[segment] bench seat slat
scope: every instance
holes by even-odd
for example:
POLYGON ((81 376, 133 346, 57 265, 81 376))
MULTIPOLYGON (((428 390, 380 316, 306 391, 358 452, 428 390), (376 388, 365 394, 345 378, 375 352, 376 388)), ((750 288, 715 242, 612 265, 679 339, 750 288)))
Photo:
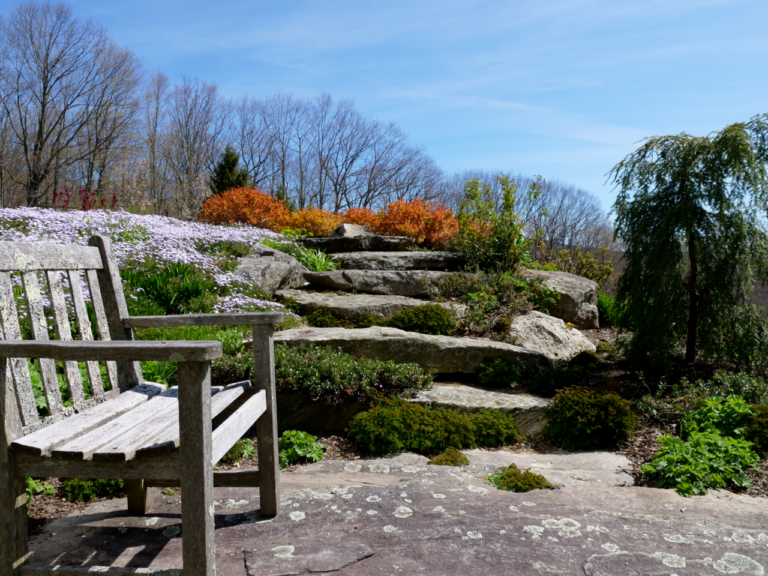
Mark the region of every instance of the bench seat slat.
POLYGON ((113 399, 90 408, 67 419, 22 437, 12 444, 12 449, 17 452, 22 452, 42 456, 48 454, 51 450, 91 431, 137 407, 165 390, 165 386, 158 384, 146 383, 121 394, 113 399))
MULTIPOLYGON (((136 426, 98 449, 93 455, 93 461, 115 462, 126 461, 133 459, 137 450, 149 443, 153 443, 160 434, 174 428, 178 436, 178 406, 146 421, 140 426, 136 426)), ((224 387, 211 387, 212 400, 217 398, 224 387)))
POLYGON ((219 461, 229 450, 266 411, 266 391, 253 389, 253 395, 219 426, 212 432, 212 452, 211 460, 213 464, 219 461))
MULTIPOLYGON (((178 412, 176 412, 161 432, 150 442, 141 447, 136 452, 136 457, 142 458, 147 457, 154 457, 174 450, 178 448, 180 438, 178 412)), ((211 405, 212 419, 220 414, 248 389, 250 388, 250 382, 246 381, 228 385, 219 393, 214 396, 211 401, 211 405)))
POLYGON ((136 427, 144 425, 153 418, 165 418, 168 413, 177 408, 178 400, 178 388, 174 387, 158 395, 150 402, 143 403, 134 409, 77 438, 51 451, 52 456, 56 458, 80 460, 90 460, 93 455, 100 448, 117 439, 136 427))

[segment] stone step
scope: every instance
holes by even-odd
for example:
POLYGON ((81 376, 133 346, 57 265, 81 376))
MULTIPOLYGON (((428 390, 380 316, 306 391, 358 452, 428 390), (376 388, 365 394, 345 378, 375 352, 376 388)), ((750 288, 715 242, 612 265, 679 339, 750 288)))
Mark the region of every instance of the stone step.
POLYGON ((498 410, 504 413, 512 414, 520 428, 529 436, 539 434, 545 425, 544 410, 552 401, 525 393, 491 391, 459 384, 446 384, 440 383, 434 385, 432 389, 419 391, 416 396, 408 401, 434 408, 440 407, 453 409, 465 412, 476 412, 480 410, 498 410))
POLYGON ((392 271, 370 270, 343 270, 341 271, 319 272, 304 272, 304 279, 311 285, 338 290, 362 292, 372 294, 405 296, 410 297, 428 297, 427 285, 437 280, 447 273, 431 271, 392 271))
POLYGON ((306 247, 322 251, 328 254, 332 254, 344 252, 377 251, 404 251, 416 246, 416 242, 411 238, 395 236, 361 235, 349 237, 338 236, 311 238, 302 239, 302 243, 306 247))
POLYGON ((342 269, 347 270, 423 270, 454 271, 459 269, 463 262, 462 258, 458 253, 449 252, 406 251, 408 252, 351 252, 334 254, 334 259, 338 261, 342 269))
POLYGON ((425 369, 434 370, 438 373, 475 373, 485 359, 500 358, 530 370, 543 370, 553 368, 553 363, 545 355, 516 346, 487 339, 428 335, 386 327, 371 327, 360 329, 326 328, 299 328, 277 332, 274 337, 275 344, 291 345, 312 344, 330 346, 351 354, 360 354, 364 356, 402 363, 415 363, 425 369))
MULTIPOLYGON (((277 291, 275 295, 280 302, 286 298, 291 298, 300 305, 303 314, 311 313, 320 308, 325 307, 343 318, 349 318, 362 314, 369 314, 385 318, 389 318, 402 309, 433 303, 433 302, 401 296, 339 293, 331 292, 316 292, 289 289, 277 291)), ((440 303, 438 304, 453 312, 458 319, 466 314, 466 305, 451 303, 440 303)))

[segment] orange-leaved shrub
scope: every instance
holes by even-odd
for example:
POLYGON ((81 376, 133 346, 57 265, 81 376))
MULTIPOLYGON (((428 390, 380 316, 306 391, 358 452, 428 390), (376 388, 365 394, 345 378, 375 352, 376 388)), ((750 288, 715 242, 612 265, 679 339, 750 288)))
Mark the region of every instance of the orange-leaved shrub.
POLYGON ((372 227, 378 234, 406 236, 414 239, 420 244, 431 248, 443 246, 458 229, 458 224, 452 210, 444 205, 440 201, 430 202, 418 198, 411 201, 398 200, 387 205, 384 210, 380 212, 372 227))
POLYGON ((250 188, 237 187, 211 197, 203 205, 199 218, 203 221, 214 224, 227 224, 240 223, 247 224, 276 231, 280 231, 288 225, 289 211, 281 201, 262 191, 250 188))
POLYGON ((344 223, 367 226, 373 228, 378 217, 377 213, 370 209, 353 207, 341 212, 344 223))
POLYGON ((287 219, 287 227, 296 230, 304 230, 313 236, 329 236, 343 221, 342 216, 323 209, 310 206, 301 210, 290 212, 287 219))

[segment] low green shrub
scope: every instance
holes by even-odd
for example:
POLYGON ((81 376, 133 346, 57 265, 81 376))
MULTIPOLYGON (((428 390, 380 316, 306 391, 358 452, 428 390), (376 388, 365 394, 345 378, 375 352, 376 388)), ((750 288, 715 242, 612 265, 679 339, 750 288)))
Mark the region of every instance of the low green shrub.
POLYGON ((662 447, 650 462, 641 467, 640 472, 647 480, 655 482, 656 487, 667 488, 674 488, 683 496, 699 495, 706 494, 708 489, 712 488, 716 489, 731 486, 746 488, 753 484, 747 475, 748 468, 758 468, 759 458, 750 448, 750 443, 745 440, 724 436, 716 431, 690 432, 687 441, 667 435, 659 439, 662 447))
POLYGON ((451 311, 438 304, 426 304, 408 308, 404 308, 395 313, 386 323, 390 327, 424 334, 441 335, 449 335, 455 333, 457 323, 451 311))
POLYGON ((753 415, 748 404, 739 396, 729 396, 725 399, 718 396, 704 400, 703 406, 694 412, 684 415, 681 424, 681 437, 685 439, 693 432, 716 432, 722 435, 737 438, 743 438, 745 429, 753 415))
POLYGON ((594 370, 600 362, 600 358, 596 353, 588 351, 582 351, 568 361, 568 368, 582 368, 588 370, 594 370))
POLYGON ((329 327, 352 328, 366 328, 372 326, 386 325, 386 319, 369 314, 358 314, 350 318, 344 317, 334 312, 326 307, 321 307, 308 315, 304 318, 308 325, 315 327, 327 328, 329 327))
MULTIPOLYGON (((322 346, 312 345, 292 346, 280 345, 275 347, 275 370, 277 390, 283 392, 298 392, 314 400, 323 400, 335 403, 348 401, 361 402, 372 402, 381 396, 405 393, 430 386, 434 377, 415 364, 400 364, 361 357, 357 358, 340 350, 322 346)), ((214 385, 225 384, 250 378, 254 359, 248 350, 234 356, 224 357, 213 362, 212 381, 214 385)))
POLYGON ((544 476, 531 472, 529 468, 522 472, 514 463, 507 467, 499 469, 496 473, 487 478, 490 483, 500 489, 518 492, 526 492, 537 489, 554 489, 554 487, 544 476))
POLYGON ((222 464, 233 465, 241 461, 252 457, 256 451, 251 440, 249 439, 242 439, 237 441, 221 459, 219 463, 222 464))
POLYGON ((323 454, 326 448, 324 444, 317 442, 317 437, 302 431, 289 430, 284 432, 278 441, 279 455, 279 464, 281 469, 286 467, 292 464, 304 461, 311 462, 318 462, 323 458, 323 454))
POLYGON ((768 457, 768 405, 763 404, 759 405, 750 405, 753 414, 751 418, 747 423, 744 435, 745 440, 753 443, 753 450, 762 457, 768 457))
POLYGON ((631 403, 623 399, 616 393, 596 391, 580 387, 562 389, 556 396, 552 404, 545 409, 546 423, 543 433, 553 445, 569 450, 610 449, 619 446, 629 438, 637 426, 637 418, 631 407, 631 403))
POLYGON ((27 501, 30 502, 36 495, 42 495, 50 497, 55 496, 55 491, 53 487, 50 483, 27 477, 25 480, 27 501))
POLYGON ((432 409, 390 397, 379 405, 354 417, 347 429, 349 437, 375 456, 396 452, 411 451, 430 454, 443 451, 450 447, 457 448, 494 447, 523 441, 525 437, 512 416, 496 411, 481 411, 477 413, 465 413, 443 408, 432 409))
POLYGON ((99 498, 105 498, 117 496, 121 494, 125 491, 125 482, 120 479, 93 479, 76 478, 63 480, 62 489, 65 496, 70 502, 83 501, 88 501, 99 498))
POLYGON ((454 466, 460 466, 469 465, 470 462, 464 454, 455 448, 449 447, 444 452, 429 459, 427 463, 429 465, 454 466))
POLYGON ((477 371, 479 382, 483 387, 496 389, 516 386, 517 383, 524 371, 519 363, 508 361, 500 358, 484 359, 477 371))

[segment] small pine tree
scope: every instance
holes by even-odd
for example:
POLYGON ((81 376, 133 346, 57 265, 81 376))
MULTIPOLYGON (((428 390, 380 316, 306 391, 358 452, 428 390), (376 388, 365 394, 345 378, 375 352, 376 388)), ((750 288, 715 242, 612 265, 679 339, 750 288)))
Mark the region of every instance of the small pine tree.
POLYGON ((222 193, 230 189, 238 187, 246 187, 248 182, 248 173, 245 168, 239 169, 239 155, 231 146, 227 145, 222 155, 220 160, 215 167, 211 179, 210 188, 214 194, 222 193))

